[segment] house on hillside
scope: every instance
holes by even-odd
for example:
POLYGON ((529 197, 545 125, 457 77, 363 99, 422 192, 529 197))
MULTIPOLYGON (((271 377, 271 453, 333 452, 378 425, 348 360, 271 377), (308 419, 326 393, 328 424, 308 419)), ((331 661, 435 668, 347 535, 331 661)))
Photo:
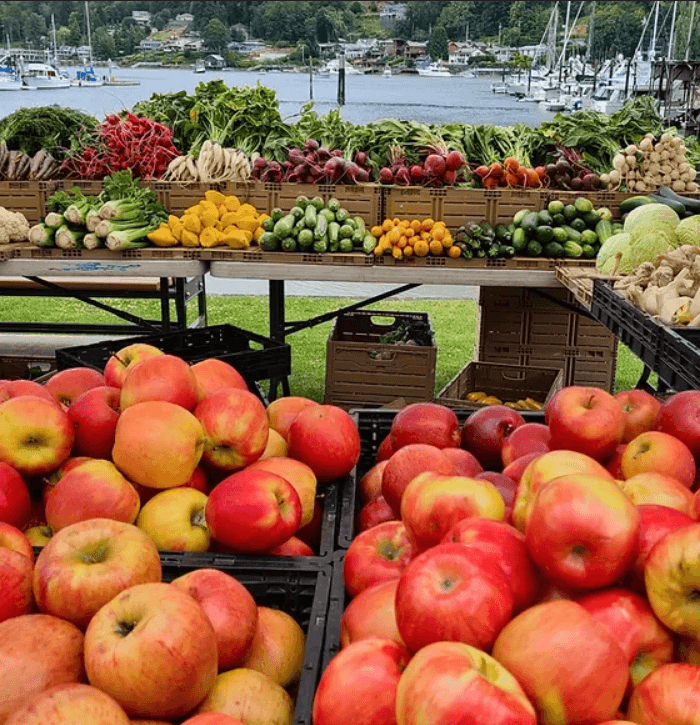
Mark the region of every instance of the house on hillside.
POLYGON ((146 51, 161 50, 164 45, 163 41, 147 38, 141 40, 137 46, 140 51, 146 51))
POLYGON ((176 16, 174 21, 170 21, 174 24, 177 24, 183 26, 187 26, 193 23, 194 19, 193 15, 189 13, 183 13, 176 16))
POLYGON ((225 60, 221 55, 217 54, 212 54, 205 56, 204 61, 205 67, 210 70, 219 70, 224 68, 226 64, 225 60))
POLYGON ((379 12, 380 26, 386 30, 393 30, 397 22, 405 18, 407 11, 407 4, 395 2, 393 3, 388 3, 381 8, 379 12))
POLYGON ((396 56, 402 56, 406 58, 415 60, 415 59, 425 55, 427 51, 427 42, 407 41, 396 39, 395 44, 396 51, 395 52, 396 56))
POLYGON ((132 11, 131 17, 137 24, 143 27, 149 26, 151 21, 151 13, 147 11, 132 11))

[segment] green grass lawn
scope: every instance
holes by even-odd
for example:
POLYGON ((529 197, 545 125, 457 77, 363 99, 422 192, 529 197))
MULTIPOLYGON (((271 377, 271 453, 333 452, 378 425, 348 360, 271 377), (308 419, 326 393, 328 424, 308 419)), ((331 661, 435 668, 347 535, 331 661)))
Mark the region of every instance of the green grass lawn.
MULTIPOLYGON (((469 300, 408 300, 388 299, 367 308, 430 313, 437 345, 436 394, 474 357, 477 316, 477 304, 469 300)), ((292 394, 308 397, 320 401, 324 398, 326 345, 333 324, 329 322, 291 335, 287 340, 292 346, 292 371, 290 386, 292 394)), ((0 313, 2 321, 73 322, 116 322, 116 318, 106 312, 88 307, 79 301, 70 299, 32 298, 3 298, 0 313)), ((208 321, 210 325, 229 323, 263 335, 269 335, 268 297, 208 296, 208 321)), ((286 317, 288 321, 310 318, 355 302, 351 299, 286 297, 286 317)), ((642 371, 642 364, 625 346, 620 345, 617 363, 615 391, 633 388, 642 371)), ((149 300, 104 300, 109 304, 146 318, 159 318, 159 302, 149 300)), ((189 307, 193 315, 195 307, 193 302, 189 307)))

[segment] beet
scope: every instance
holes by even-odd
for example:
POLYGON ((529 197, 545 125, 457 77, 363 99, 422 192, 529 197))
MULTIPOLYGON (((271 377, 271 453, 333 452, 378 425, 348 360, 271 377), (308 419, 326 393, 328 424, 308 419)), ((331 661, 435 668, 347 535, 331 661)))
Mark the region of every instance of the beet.
POLYGON ((320 147, 316 153, 317 157, 320 162, 324 162, 328 160, 331 156, 330 150, 324 147, 320 147))
POLYGON ((596 174, 591 172, 583 175, 582 181, 584 188, 588 190, 592 190, 598 188, 600 181, 599 176, 596 174))
POLYGON ((289 160, 285 160, 282 165, 286 171, 288 171, 294 168, 294 164, 289 160))
POLYGON ((361 167, 367 165, 368 158, 366 152, 362 151, 357 151, 355 155, 354 161, 361 167))
POLYGON ((411 182, 409 171, 406 167, 401 167, 395 175, 395 184, 402 186, 410 186, 411 182))
POLYGON ((281 171, 281 165, 277 162, 272 160, 269 164, 268 168, 272 171, 277 172, 281 171))
POLYGON ((297 148, 289 149, 288 155, 288 159, 294 166, 301 164, 305 159, 305 154, 301 150, 297 148))
POLYGON ((391 169, 387 167, 383 167, 379 173, 379 182, 383 184, 390 184, 394 183, 394 175, 391 169))
POLYGON ((305 162, 294 167, 293 172, 300 176, 305 172, 306 167, 305 162))
POLYGON ((369 171, 364 168, 360 168, 357 177, 357 181, 360 183, 365 183, 369 182, 370 178, 369 171))
POLYGON ((308 155, 308 153, 317 151, 320 147, 320 144, 314 139, 308 139, 304 145, 304 150, 308 155))
POLYGON ((263 156, 258 156, 253 162, 253 168, 259 170, 263 170, 267 167, 268 161, 263 156))
POLYGON ((466 162, 464 156, 460 152, 453 150, 448 153, 446 157, 446 164, 447 170, 456 172, 464 166, 466 162))
POLYGON ((410 176, 411 180, 415 185, 422 184, 426 180, 427 176, 423 165, 416 164, 410 167, 410 176))
POLYGON ((331 151, 331 156, 334 157, 343 157, 343 151, 340 149, 335 149, 331 151))
POLYGON ((442 182, 446 185, 450 186, 455 184, 457 175, 457 172, 448 168, 442 176, 442 182))
POLYGON ((444 157, 438 154, 431 154, 424 160, 424 167, 429 176, 437 178, 442 177, 442 176, 446 170, 446 161, 444 157))
POLYGON ((316 154, 316 153, 311 152, 311 153, 306 154, 304 163, 308 166, 316 164, 319 160, 316 154))

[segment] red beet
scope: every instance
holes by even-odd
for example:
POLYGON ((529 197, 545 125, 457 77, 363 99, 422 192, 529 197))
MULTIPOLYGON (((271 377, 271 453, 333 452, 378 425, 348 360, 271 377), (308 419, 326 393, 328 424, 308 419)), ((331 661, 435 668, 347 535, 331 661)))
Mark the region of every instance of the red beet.
POLYGON ((425 181, 427 177, 424 169, 422 165, 416 164, 410 167, 410 174, 411 180, 415 185, 420 184, 425 181))
POLYGON ((463 155, 459 152, 454 150, 449 152, 445 160, 447 169, 451 171, 457 171, 462 168, 466 164, 465 159, 463 155))
POLYGON ((314 139, 308 139, 304 145, 304 150, 308 155, 308 153, 317 151, 321 145, 314 139))
POLYGON ((395 184, 403 186, 410 186, 411 182, 409 171, 406 167, 402 167, 396 172, 395 177, 395 184))
POLYGON ((335 149, 331 151, 331 156, 334 157, 342 157, 343 155, 343 151, 340 149, 335 149))
POLYGON ((288 160, 294 165, 298 165, 304 162, 305 158, 305 154, 301 150, 297 148, 293 148, 288 151, 288 160))
POLYGON ((394 175, 391 169, 387 167, 383 167, 379 173, 379 182, 383 184, 390 184, 394 183, 394 175))
POLYGON ((267 160, 263 157, 260 156, 255 159, 253 163, 253 169, 260 171, 264 171, 267 167, 267 160))
POLYGON ((344 160, 338 157, 331 157, 325 164, 323 169, 324 173, 328 178, 330 183, 338 183, 344 172, 344 168, 345 164, 344 160))
POLYGON ((430 154, 425 160, 424 165, 425 169, 429 176, 440 178, 446 170, 446 161, 443 156, 436 154, 430 154))
POLYGON ((360 166, 366 166, 368 159, 367 154, 363 151, 358 151, 355 155, 354 161, 360 166))
POLYGON ((360 168, 359 172, 357 176, 357 181, 360 183, 365 183, 369 182, 370 178, 369 171, 364 168, 360 168))
POLYGON ((316 153, 317 157, 320 162, 324 162, 328 160, 331 156, 329 149, 324 147, 320 147, 316 153))
POLYGON ((448 185, 454 185, 456 181, 456 171, 447 169, 442 176, 442 180, 443 184, 448 185))

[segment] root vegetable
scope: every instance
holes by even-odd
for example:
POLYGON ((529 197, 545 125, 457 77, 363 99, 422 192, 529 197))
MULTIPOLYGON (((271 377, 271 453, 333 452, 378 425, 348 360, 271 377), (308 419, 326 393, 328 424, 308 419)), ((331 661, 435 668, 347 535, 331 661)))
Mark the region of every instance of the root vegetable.
POLYGON ((627 166, 626 157, 622 154, 617 154, 613 160, 613 165, 614 169, 621 173, 625 171, 627 166))

